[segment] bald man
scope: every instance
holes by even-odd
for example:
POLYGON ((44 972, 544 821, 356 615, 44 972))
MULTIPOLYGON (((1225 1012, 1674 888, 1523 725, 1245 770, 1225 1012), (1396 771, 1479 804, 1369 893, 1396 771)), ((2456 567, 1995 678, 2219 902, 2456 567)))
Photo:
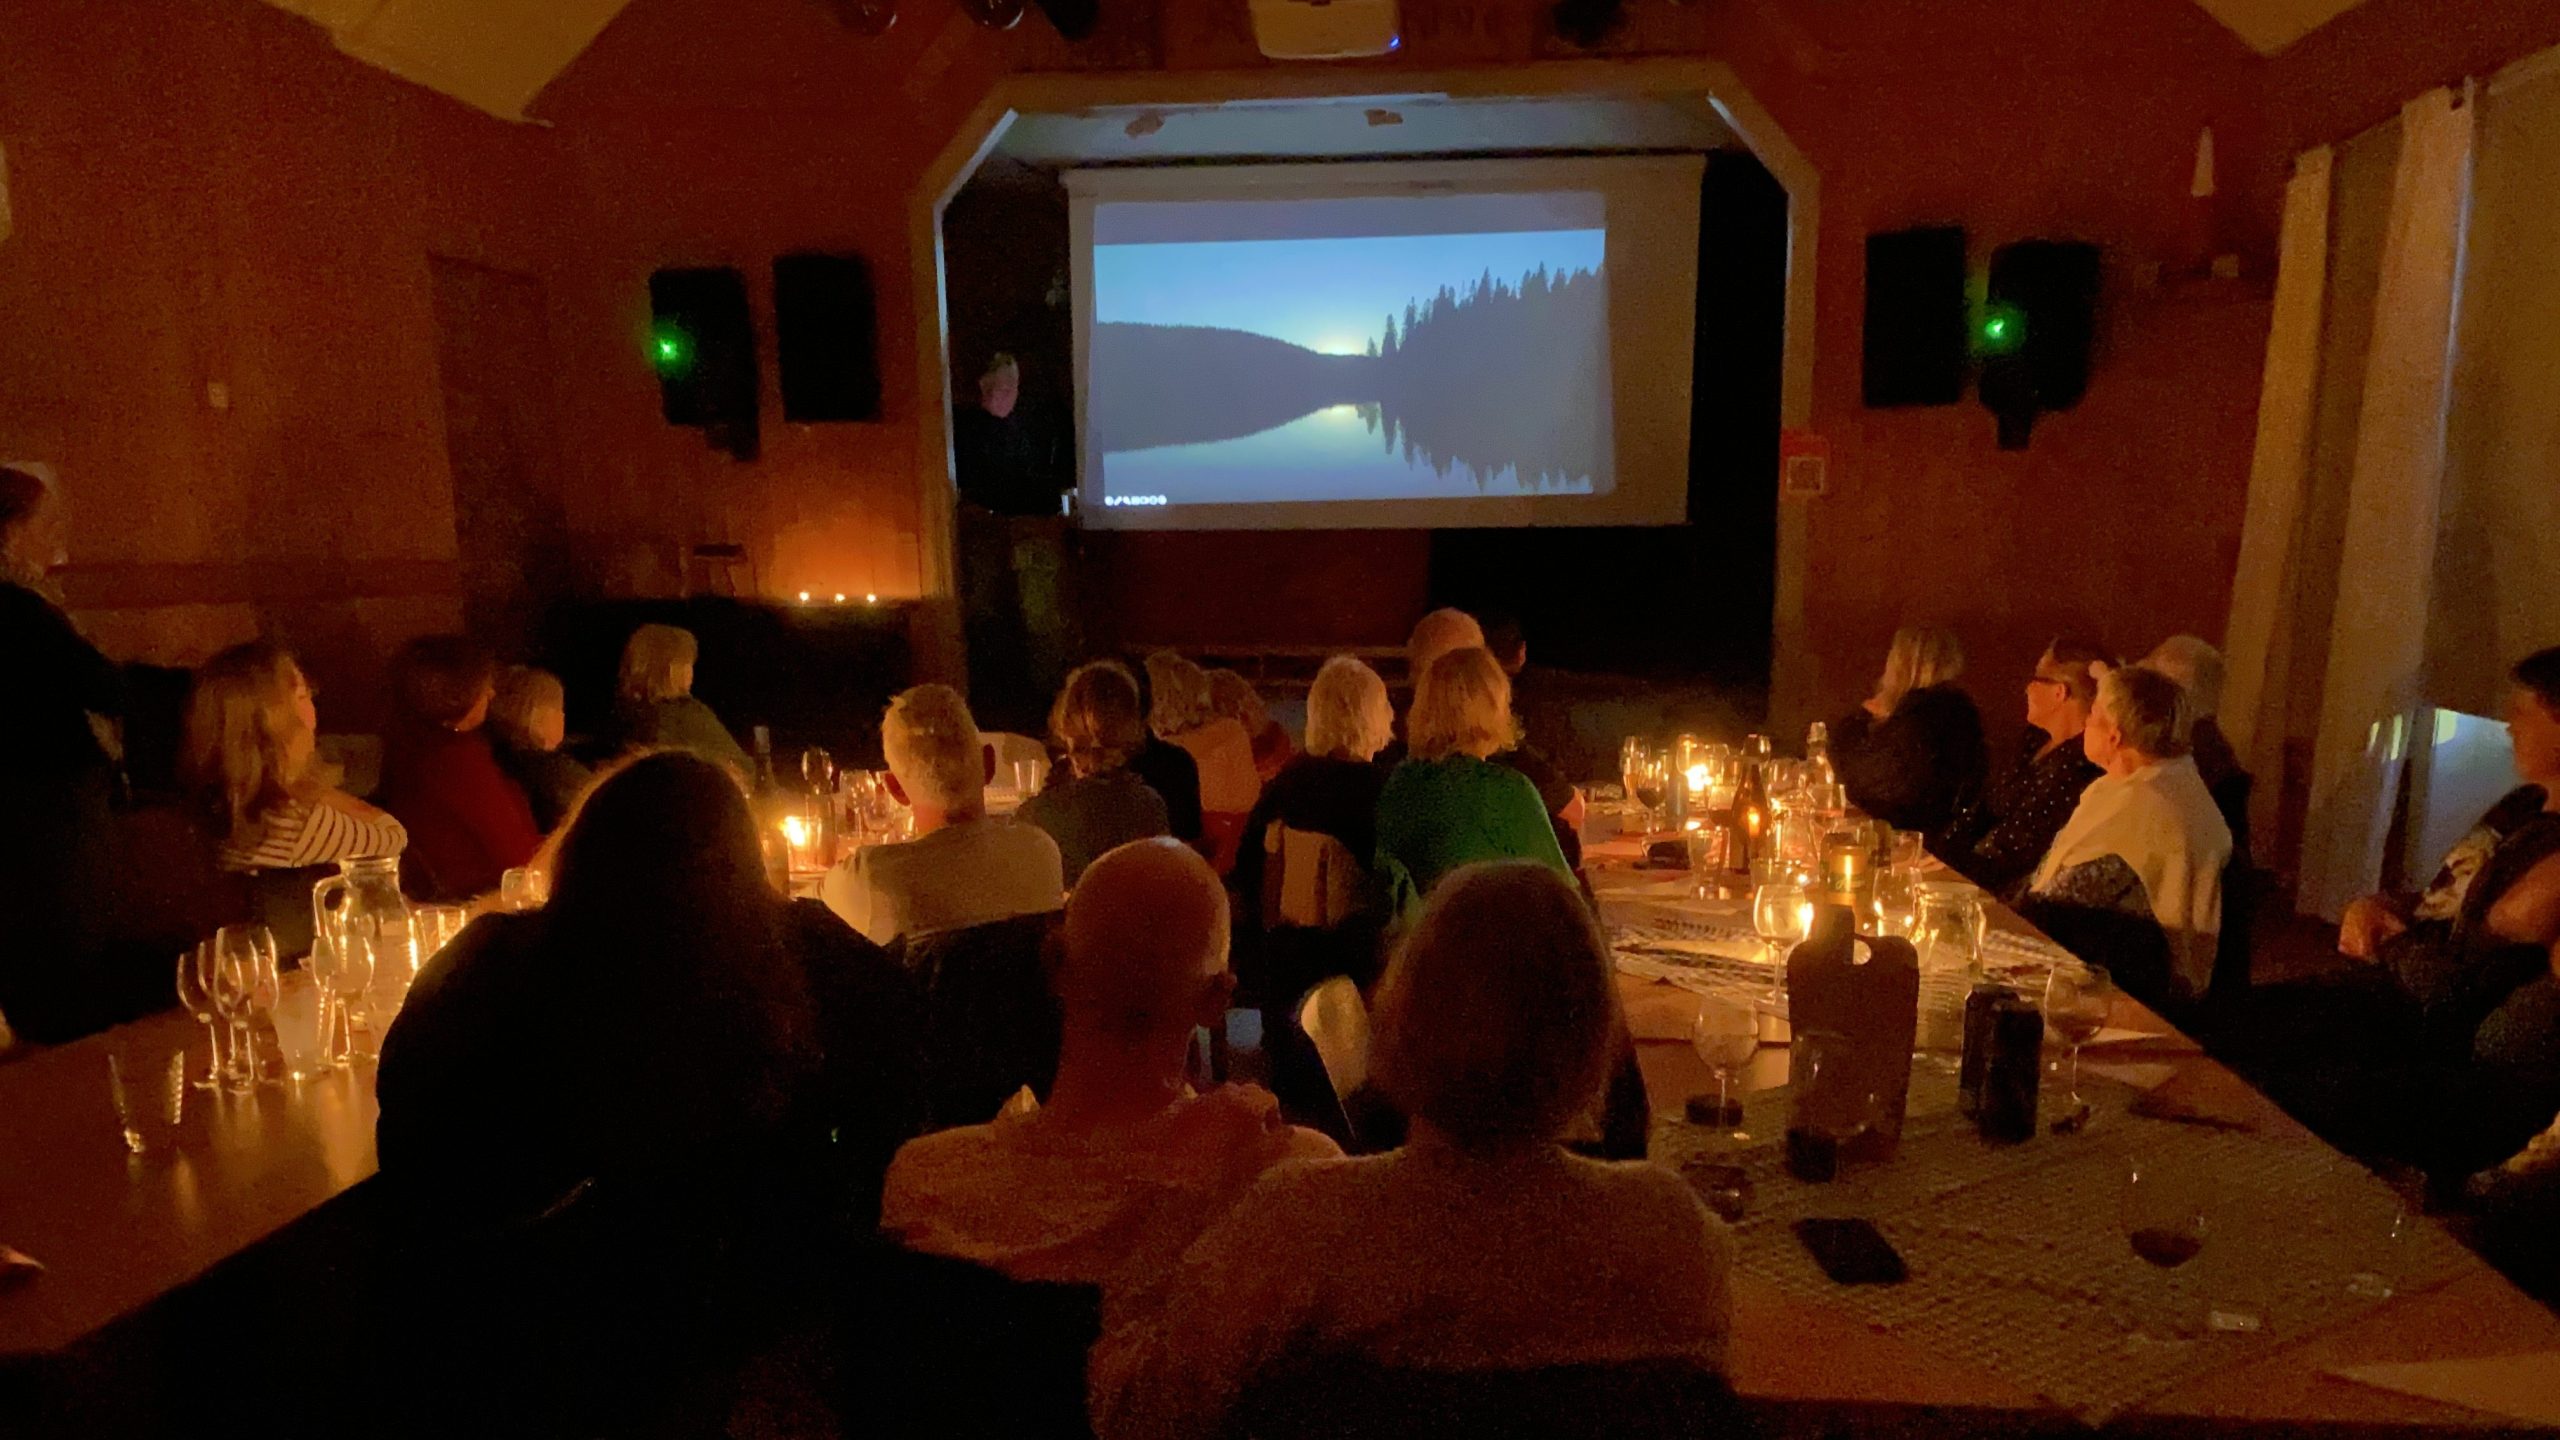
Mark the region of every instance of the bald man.
POLYGON ((1045 1107, 1020 1099, 990 1124, 953 1129, 911 1141, 898 1152, 886 1176, 882 1232, 908 1248, 977 1261, 1020 1279, 1113 1285, 1119 1277, 1162 1269, 1263 1172, 1283 1160, 1337 1158, 1340 1150, 1322 1134, 1285 1124, 1270 1093, 1236 1084, 1196 1096, 1185 1081, 1194 1028, 1221 1023, 1235 983, 1227 963, 1228 905, 1220 880, 1194 850, 1170 837, 1136 841, 1105 853, 1086 870, 1067 906, 1064 959, 1053 982, 1064 1021, 1058 1074, 1045 1107))

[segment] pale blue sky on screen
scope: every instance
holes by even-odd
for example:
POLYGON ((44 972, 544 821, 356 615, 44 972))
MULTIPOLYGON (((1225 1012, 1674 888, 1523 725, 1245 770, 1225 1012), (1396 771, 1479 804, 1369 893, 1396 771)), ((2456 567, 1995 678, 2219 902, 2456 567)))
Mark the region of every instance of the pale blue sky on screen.
POLYGON ((1601 268, 1605 252, 1605 231, 1591 230, 1098 245, 1093 249, 1096 322, 1224 327, 1266 335, 1326 353, 1360 353, 1379 335, 1390 312, 1400 319, 1407 302, 1423 303, 1444 284, 1462 291, 1487 271, 1513 284, 1543 263, 1551 273, 1601 268))

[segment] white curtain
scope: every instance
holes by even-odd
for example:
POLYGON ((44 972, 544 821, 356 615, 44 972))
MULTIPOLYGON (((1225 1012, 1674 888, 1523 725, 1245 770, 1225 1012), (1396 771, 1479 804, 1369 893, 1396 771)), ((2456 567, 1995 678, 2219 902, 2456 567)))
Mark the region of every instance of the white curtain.
POLYGON ((2268 780, 2254 793, 2254 827, 2264 831, 2280 800, 2281 787, 2271 779, 2282 774, 2286 693, 2274 668, 2292 600, 2305 496, 2310 483, 2329 276, 2333 152, 2325 146, 2300 156, 2286 191, 2281 230, 2278 275, 2234 592, 2224 645, 2230 678, 2220 710, 2221 723, 2247 769, 2268 780))
POLYGON ((2379 886, 2413 723, 2425 701, 2426 639, 2444 468, 2454 318, 2470 189, 2475 109, 2454 91, 2439 89, 2405 106, 2350 485, 2338 591, 2324 678, 2298 898, 2302 909, 2334 919, 2351 898, 2379 886))

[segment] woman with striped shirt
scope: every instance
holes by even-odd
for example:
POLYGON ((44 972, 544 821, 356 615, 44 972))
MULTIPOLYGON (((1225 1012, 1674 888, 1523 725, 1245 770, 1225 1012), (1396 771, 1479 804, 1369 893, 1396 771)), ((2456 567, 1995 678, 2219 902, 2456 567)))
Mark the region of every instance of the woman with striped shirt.
POLYGON ((230 647, 210 659, 197 673, 185 738, 188 770, 222 836, 217 855, 221 869, 239 872, 297 869, 354 857, 397 855, 408 841, 399 820, 334 786, 336 775, 316 754, 316 715, 312 689, 289 653, 262 639, 230 647))

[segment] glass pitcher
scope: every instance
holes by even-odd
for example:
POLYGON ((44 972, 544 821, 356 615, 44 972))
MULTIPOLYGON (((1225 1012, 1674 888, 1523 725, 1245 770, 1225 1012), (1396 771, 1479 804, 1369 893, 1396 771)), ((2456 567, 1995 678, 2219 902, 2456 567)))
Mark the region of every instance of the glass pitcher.
MULTIPOLYGON (((340 873, 316 883, 313 894, 315 950, 326 946, 334 952, 330 961, 360 962, 353 967, 370 973, 363 999, 376 1024, 386 1023, 405 995, 420 963, 412 914, 400 888, 397 857, 366 857, 339 860, 340 873)), ((324 962, 325 970, 338 966, 324 962)))
POLYGON ((1918 1045, 1923 1049, 1951 1051, 1962 1049, 1964 1004, 1974 984, 1983 975, 1982 938, 1984 915, 1979 892, 1968 884, 1940 881, 1917 885, 1916 916, 1911 938, 1917 952, 1920 975, 1918 1045))

